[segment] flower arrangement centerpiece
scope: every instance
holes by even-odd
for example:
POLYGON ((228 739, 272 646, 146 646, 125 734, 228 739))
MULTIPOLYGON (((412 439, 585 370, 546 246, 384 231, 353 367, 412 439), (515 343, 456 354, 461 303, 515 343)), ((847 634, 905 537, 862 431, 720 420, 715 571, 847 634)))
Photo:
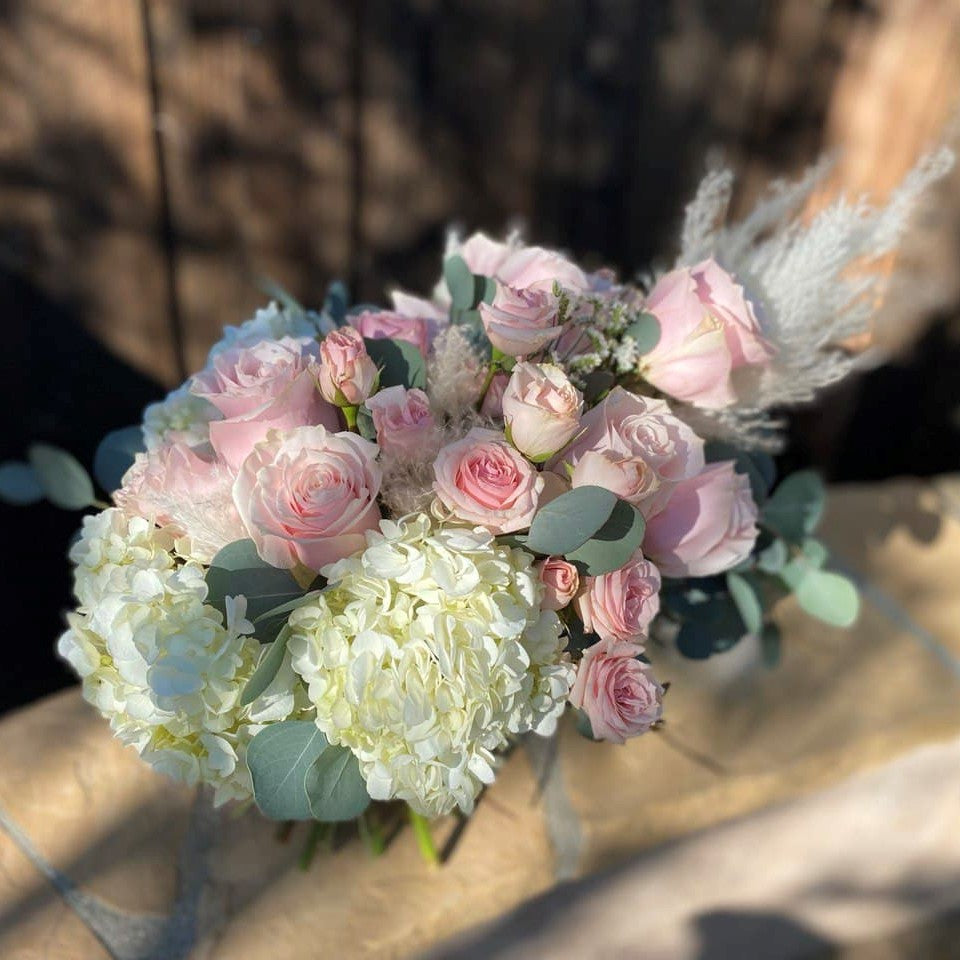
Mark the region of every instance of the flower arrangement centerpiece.
POLYGON ((827 551, 814 537, 824 493, 815 474, 774 475, 780 411, 842 377, 860 361, 843 343, 867 328, 883 276, 870 265, 894 248, 912 202, 950 160, 941 154, 922 162, 884 210, 837 201, 810 218, 800 214, 822 170, 791 186, 779 184, 744 222, 723 225, 732 179, 727 171, 709 174, 688 210, 675 266, 632 283, 584 270, 564 254, 510 239, 451 236, 437 287, 427 299, 395 291, 390 307, 349 306, 342 285, 334 284, 318 312, 281 297, 216 343, 203 370, 145 412, 143 425, 111 433, 98 450, 93 471, 113 502, 95 501, 93 483, 72 456, 46 445, 31 447, 29 462, 0 467, 0 492, 19 503, 45 496, 64 507, 103 507, 86 517, 72 549, 77 605, 57 648, 82 679, 84 696, 143 760, 175 779, 212 786, 215 802, 253 801, 267 817, 328 823, 361 817, 371 801, 404 801, 416 823, 454 811, 469 814, 511 744, 525 733, 549 737, 568 708, 588 738, 622 743, 663 723, 665 686, 656 655, 665 643, 701 659, 754 634, 773 658, 780 640, 769 610, 790 591, 809 614, 841 627, 857 617, 857 589, 827 565, 827 551))

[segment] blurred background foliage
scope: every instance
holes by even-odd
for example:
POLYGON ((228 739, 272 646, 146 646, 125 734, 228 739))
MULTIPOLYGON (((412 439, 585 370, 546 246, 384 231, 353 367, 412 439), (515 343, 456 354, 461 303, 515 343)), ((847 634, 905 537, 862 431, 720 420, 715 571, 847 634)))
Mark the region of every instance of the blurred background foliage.
MULTIPOLYGON (((563 247, 590 265, 610 264, 626 276, 671 255, 683 206, 712 157, 720 157, 739 172, 735 211, 744 212, 770 177, 795 175, 826 150, 838 157, 830 188, 884 199, 921 151, 953 133, 960 85, 960 0, 316 0, 3 0, 0 4, 0 282, 6 319, 0 459, 18 457, 35 438, 70 448, 87 464, 104 432, 137 421, 141 408, 198 367, 224 324, 239 322, 263 301, 257 279, 269 276, 307 305, 318 304, 331 278, 346 278, 355 300, 376 301, 393 285, 428 291, 437 278, 446 229, 452 224, 501 234, 518 222, 535 242, 563 247)), ((954 471, 960 462, 960 175, 955 173, 923 215, 898 263, 912 283, 892 288, 878 320, 876 340, 894 352, 894 362, 842 387, 793 419, 789 466, 816 465, 835 481, 954 471)), ((69 598, 69 573, 62 555, 78 518, 42 505, 17 511, 0 506, 6 546, 2 606, 29 637, 0 677, 0 708, 29 700, 69 681, 51 653, 69 598)))

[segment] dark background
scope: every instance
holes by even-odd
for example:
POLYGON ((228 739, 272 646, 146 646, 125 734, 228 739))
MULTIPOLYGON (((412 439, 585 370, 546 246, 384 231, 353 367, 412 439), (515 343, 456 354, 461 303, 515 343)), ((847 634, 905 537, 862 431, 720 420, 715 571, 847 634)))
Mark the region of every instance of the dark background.
MULTIPOLYGON (((331 278, 346 278, 356 299, 377 300, 390 285, 428 291, 435 281, 449 224, 501 233, 518 220, 533 241, 563 247, 590 265, 611 264, 627 275, 672 251, 682 207, 716 149, 741 174, 734 207, 742 213, 771 176, 795 174, 824 150, 840 151, 832 187, 884 197, 920 152, 941 136, 960 92, 960 5, 954 0, 635 0, 323 0, 242 2, 134 0, 10 0, 0 4, 0 288, 5 336, 0 460, 20 456, 33 439, 62 444, 87 464, 106 431, 138 421, 142 408, 198 367, 224 324, 241 322, 263 299, 256 280, 268 276, 314 306, 331 278)), ((785 467, 814 462, 836 481, 953 471, 960 462, 960 329, 956 317, 960 189, 953 179, 902 260, 925 293, 896 304, 877 337, 896 349, 895 360, 795 415, 785 467)), ((71 681, 51 652, 70 601, 65 548, 79 517, 44 506, 0 509, 4 548, 0 595, 11 651, 0 674, 0 709, 23 703, 71 681)))

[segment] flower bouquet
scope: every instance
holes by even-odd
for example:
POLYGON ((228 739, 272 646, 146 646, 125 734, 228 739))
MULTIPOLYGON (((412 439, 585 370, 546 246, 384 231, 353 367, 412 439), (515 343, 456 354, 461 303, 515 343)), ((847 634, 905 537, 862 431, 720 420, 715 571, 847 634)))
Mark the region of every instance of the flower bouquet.
POLYGON ((427 299, 394 291, 390 308, 349 304, 343 286, 335 283, 317 312, 283 295, 215 344, 204 369, 145 412, 143 425, 110 433, 97 452, 93 471, 113 503, 97 501, 91 479, 69 454, 42 444, 0 470, 0 493, 22 504, 42 497, 69 508, 95 507, 71 549, 77 602, 57 649, 82 679, 84 696, 143 760, 175 779, 212 786, 215 803, 253 801, 268 818, 328 823, 366 817, 370 801, 403 801, 429 853, 424 818, 471 810, 513 741, 525 734, 550 736, 569 707, 586 737, 620 743, 664 723, 665 677, 658 675, 657 654, 666 644, 701 659, 754 634, 772 662, 781 643, 769 610, 787 592, 812 616, 842 627, 857 617, 857 591, 848 578, 827 569, 827 552, 814 535, 824 496, 817 475, 804 471, 777 481, 772 457, 782 431, 778 413, 847 374, 863 359, 843 345, 867 329, 884 279, 875 262, 894 249, 915 198, 950 165, 949 154, 924 159, 883 210, 839 200, 804 219, 802 211, 825 168, 792 185, 780 184, 740 224, 723 225, 732 185, 730 172, 709 173, 686 212, 680 253, 672 269, 627 283, 605 270, 589 274, 565 255, 510 239, 450 237, 439 283, 427 299))

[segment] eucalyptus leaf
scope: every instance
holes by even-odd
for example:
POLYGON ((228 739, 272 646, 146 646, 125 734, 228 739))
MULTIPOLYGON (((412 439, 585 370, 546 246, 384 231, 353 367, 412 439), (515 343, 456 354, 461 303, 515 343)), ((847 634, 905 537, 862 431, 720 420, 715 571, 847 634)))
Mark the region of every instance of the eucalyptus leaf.
POLYGON ((245 706, 257 699, 269 686, 273 682, 283 663, 290 631, 285 625, 280 631, 276 639, 262 651, 260 660, 253 674, 247 682, 242 693, 240 703, 245 706))
POLYGON ((804 556, 815 568, 819 569, 823 567, 829 558, 829 551, 823 543, 813 538, 806 538, 801 545, 801 550, 804 556))
POLYGON ((585 711, 578 708, 574 708, 576 720, 576 728, 578 733, 585 738, 594 741, 596 740, 593 733, 591 721, 585 711))
POLYGON ((372 415, 368 408, 362 404, 357 409, 357 423, 356 421, 357 432, 364 438, 371 441, 376 441, 377 434, 372 415))
POLYGON ((686 656, 701 659, 729 649, 742 639, 745 634, 743 619, 725 584, 720 580, 720 586, 711 586, 704 599, 698 602, 688 594, 682 615, 683 621, 677 637, 678 650, 686 656))
POLYGON ((526 547, 533 552, 546 555, 563 555, 574 551, 599 531, 610 518, 619 499, 611 491, 595 486, 581 486, 562 494, 542 507, 535 516, 529 531, 526 547))
MULTIPOLYGON (((286 602, 280 604, 261 613, 253 619, 254 624, 258 624, 266 620, 275 618, 282 615, 288 615, 305 603, 319 596, 322 591, 320 588, 316 588, 286 602)), ((323 578, 318 577, 317 580, 322 581, 323 578)))
POLYGON ((859 613, 859 595, 855 586, 848 578, 834 572, 819 570, 811 570, 802 580, 796 590, 796 597, 801 608, 811 615, 833 626, 840 627, 849 627, 855 622, 859 613))
POLYGON ((33 504, 43 499, 43 490, 36 474, 32 467, 27 463, 15 461, 8 461, 0 464, 0 500, 18 506, 33 504))
POLYGON ((774 539, 769 545, 759 551, 756 556, 756 566, 765 573, 775 574, 782 570, 788 559, 788 547, 782 539, 774 539))
POLYGON ((638 353, 642 355, 649 353, 658 345, 661 335, 661 329, 659 321, 655 315, 644 312, 624 330, 624 336, 628 336, 635 341, 638 353))
POLYGON ((766 455, 741 450, 729 443, 722 441, 710 441, 705 446, 705 457, 711 463, 727 460, 734 461, 736 471, 747 476, 750 482, 753 499, 759 504, 765 503, 772 481, 769 472, 772 461, 768 464, 761 459, 766 455))
POLYGON ((252 738, 247 749, 246 761, 252 777, 255 803, 265 816, 279 820, 304 820, 313 818, 309 797, 305 788, 305 779, 308 770, 328 747, 326 738, 313 721, 288 720, 268 724, 252 738))
POLYGON ((714 652, 715 637, 711 632, 708 625, 695 620, 684 621, 681 626, 676 641, 678 651, 684 656, 690 659, 708 659, 714 652))
POLYGON ((95 496, 93 484, 89 475, 85 469, 71 454, 60 448, 44 444, 35 444, 28 449, 28 459, 46 498, 56 506, 65 509, 76 510, 83 509, 94 504, 95 496))
POLYGON ((765 666, 772 669, 779 664, 781 657, 782 638, 780 628, 774 623, 770 622, 764 625, 760 638, 762 659, 765 666))
POLYGON ((220 550, 213 559, 206 575, 208 590, 207 602, 224 612, 224 597, 243 595, 247 600, 247 615, 252 621, 281 604, 301 597, 305 592, 288 570, 279 569, 268 564, 259 557, 254 543, 250 540, 241 540, 229 544, 220 550))
POLYGON ((123 476, 132 465, 137 454, 145 449, 142 428, 138 426, 129 426, 112 431, 106 435, 100 443, 94 455, 93 466, 94 476, 103 490, 111 493, 120 488, 123 476))
POLYGON ((750 579, 742 574, 732 572, 727 574, 726 581, 729 592, 736 606, 747 632, 751 634, 757 634, 761 630, 763 617, 762 604, 756 588, 750 579))
POLYGON ((791 543, 799 543, 815 530, 822 516, 825 500, 825 489, 821 478, 815 471, 804 470, 793 474, 780 483, 762 509, 761 523, 791 543))
POLYGON ((338 280, 331 283, 327 289, 323 305, 323 312, 329 316, 338 327, 344 325, 349 304, 349 294, 346 285, 338 280))
POLYGON ((475 287, 475 303, 492 304, 497 292, 497 283, 493 278, 481 275, 474 275, 475 287))
POLYGON ((259 285, 261 289, 267 296, 276 301, 282 306, 284 310, 297 314, 305 314, 306 312, 302 304, 298 301, 283 287, 275 281, 267 277, 262 277, 259 281, 259 285))
POLYGON ((451 296, 451 300, 454 307, 460 310, 471 310, 476 304, 476 287, 474 275, 460 255, 452 255, 444 261, 443 272, 445 281, 451 296))
POLYGON ((581 572, 591 576, 598 576, 624 566, 641 545, 645 530, 645 520, 636 507, 621 498, 616 503, 608 519, 600 529, 578 548, 565 554, 565 558, 576 565, 581 572))
POLYGON ((616 384, 616 376, 610 371, 601 369, 591 372, 586 378, 584 392, 584 400, 587 405, 592 405, 598 402, 616 384))
POLYGON ((426 389, 426 365, 423 355, 417 347, 406 341, 389 338, 364 338, 368 353, 380 369, 380 388, 399 385, 408 389, 413 388, 426 389))
POLYGON ((309 799, 310 811, 315 819, 325 822, 345 821, 355 819, 369 806, 371 799, 367 791, 365 782, 360 772, 358 760, 350 750, 343 747, 329 746, 304 773, 304 789, 309 799))

